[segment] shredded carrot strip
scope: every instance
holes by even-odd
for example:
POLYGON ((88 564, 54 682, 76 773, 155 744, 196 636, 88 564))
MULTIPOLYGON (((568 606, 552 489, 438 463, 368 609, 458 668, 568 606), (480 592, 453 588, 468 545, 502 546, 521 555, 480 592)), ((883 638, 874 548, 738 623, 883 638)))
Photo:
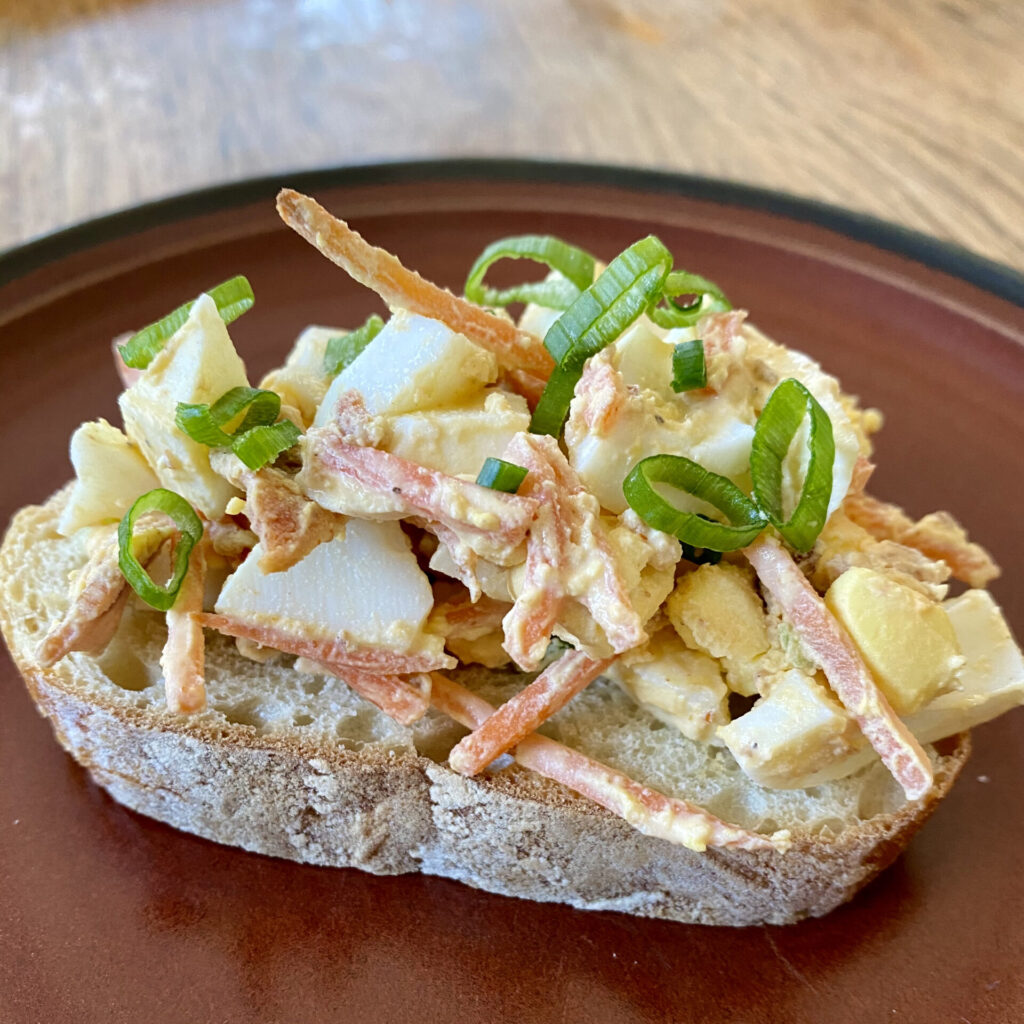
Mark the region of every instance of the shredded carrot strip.
POLYGON ((494 353, 504 369, 525 371, 535 377, 546 379, 553 368, 553 360, 538 337, 516 328, 514 324, 427 281, 418 274, 405 268, 395 256, 368 243, 345 223, 332 215, 312 199, 289 189, 282 189, 277 196, 277 209, 283 221, 358 282, 372 289, 392 308, 398 307, 439 320, 494 353))
POLYGON ((197 615, 202 611, 205 574, 205 558, 202 544, 193 547, 188 568, 172 608, 166 612, 167 636, 160 660, 165 682, 165 691, 168 709, 175 712, 194 713, 206 706, 205 673, 205 650, 203 630, 197 615))
POLYGON ((422 673, 414 674, 407 679, 356 669, 349 665, 321 661, 315 663, 325 672, 335 676, 400 724, 407 725, 420 719, 428 710, 430 699, 430 676, 422 673))
POLYGON ((930 514, 915 523, 897 506, 883 502, 866 494, 852 494, 844 501, 843 508, 850 519, 880 540, 891 540, 915 549, 930 558, 946 562, 955 577, 974 587, 983 587, 1001 574, 998 566, 983 547, 968 540, 967 534, 949 513, 939 512, 930 514))
MULTIPOLYGON (((640 832, 701 852, 710 847, 784 851, 790 847, 789 831, 779 831, 769 836, 728 824, 699 807, 648 788, 601 763, 545 737, 531 734, 519 742, 514 753, 515 759, 524 766, 585 796, 628 822, 640 832)), ((433 672, 431 700, 437 709, 469 728, 482 726, 496 711, 489 703, 443 675, 433 672)))
POLYGON ((464 775, 475 775, 502 754, 507 752, 535 730, 605 670, 614 659, 593 660, 581 652, 573 651, 565 654, 550 666, 525 688, 505 703, 469 735, 461 740, 451 752, 449 761, 452 768, 464 775))
POLYGON ((853 717, 874 750, 911 799, 922 797, 932 787, 933 775, 930 761, 918 742, 895 713, 875 682, 850 637, 831 613, 788 553, 775 538, 766 533, 743 551, 763 585, 777 599, 785 617, 797 632, 811 656, 818 662, 836 696, 853 717))

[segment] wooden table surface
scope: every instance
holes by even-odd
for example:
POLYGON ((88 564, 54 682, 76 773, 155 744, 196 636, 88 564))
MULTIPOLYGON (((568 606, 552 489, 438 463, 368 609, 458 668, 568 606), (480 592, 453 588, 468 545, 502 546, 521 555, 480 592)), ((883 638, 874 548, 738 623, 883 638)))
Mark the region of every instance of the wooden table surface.
POLYGON ((213 183, 296 169, 369 161, 463 155, 504 155, 619 163, 697 173, 771 187, 864 211, 965 246, 1021 269, 1024 259, 1024 3, 1015 0, 589 0, 0 0, 0 249, 104 212, 213 183))

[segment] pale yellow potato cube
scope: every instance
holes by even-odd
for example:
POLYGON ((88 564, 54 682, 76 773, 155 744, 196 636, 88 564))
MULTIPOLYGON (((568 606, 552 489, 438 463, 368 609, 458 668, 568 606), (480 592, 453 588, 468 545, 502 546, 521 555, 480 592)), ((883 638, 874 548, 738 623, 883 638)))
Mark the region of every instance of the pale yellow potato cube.
POLYGON ((963 660, 953 626, 945 609, 917 591, 873 570, 855 566, 839 576, 826 593, 826 604, 850 635, 879 686, 898 715, 906 715, 916 711, 931 700, 951 679, 963 660))
POLYGON ((670 621, 685 642, 715 657, 750 661, 768 649, 770 642, 765 611, 760 598, 754 589, 752 575, 745 569, 725 563, 705 565, 682 577, 667 602, 666 609, 670 621))
POLYGON ((67 536, 83 527, 120 520, 139 496, 159 486, 159 481, 142 455, 121 431, 104 420, 83 423, 73 434, 70 443, 70 457, 76 473, 76 480, 58 522, 58 531, 67 536))
POLYGON ((717 662, 706 655, 686 648, 671 630, 663 630, 650 641, 645 650, 612 665, 609 674, 643 706, 693 740, 705 741, 711 738, 716 727, 728 722, 727 689, 717 662))
POLYGON ((966 662, 955 675, 951 689, 939 695, 907 719, 907 724, 922 742, 931 742, 985 722, 1024 702, 1024 659, 998 607, 987 591, 970 590, 944 604, 966 662))
POLYGON ((228 500, 239 492, 212 469, 209 460, 210 448, 191 439, 174 422, 178 402, 212 404, 232 387, 248 385, 244 364, 235 350, 213 299, 204 294, 197 299, 187 320, 169 340, 138 379, 120 395, 119 402, 128 437, 140 449, 163 486, 181 495, 211 520, 221 518, 228 500))
POLYGON ((747 713, 717 730, 717 737, 724 742, 746 774, 758 784, 773 788, 792 788, 806 785, 808 777, 856 749, 860 736, 855 723, 822 683, 818 679, 792 669, 776 682, 768 696, 763 698, 747 713))

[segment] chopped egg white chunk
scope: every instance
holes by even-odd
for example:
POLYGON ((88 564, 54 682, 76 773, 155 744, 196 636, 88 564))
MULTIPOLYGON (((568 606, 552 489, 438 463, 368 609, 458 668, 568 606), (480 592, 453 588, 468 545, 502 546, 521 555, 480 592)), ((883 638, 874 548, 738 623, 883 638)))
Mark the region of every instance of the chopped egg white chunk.
POLYGON ((530 415, 525 399, 517 395, 493 391, 483 400, 455 408, 410 413, 388 418, 386 441, 381 446, 394 454, 424 466, 449 474, 476 477, 488 457, 500 458, 515 434, 529 429, 530 415))
POLYGON ((324 362, 327 345, 332 338, 349 334, 346 330, 311 325, 301 332, 283 366, 269 372, 260 383, 261 388, 274 390, 281 396, 283 405, 290 407, 297 411, 306 425, 311 423, 332 381, 325 371, 324 362))
POLYGON ((759 784, 775 788, 800 788, 814 783, 807 778, 830 766, 836 759, 852 752, 862 741, 859 731, 851 718, 822 682, 797 670, 790 670, 774 685, 769 695, 760 699, 751 710, 717 731, 718 738, 724 742, 748 776, 759 784))
POLYGON ((228 500, 240 492, 210 468, 208 447, 189 438, 174 422, 178 402, 211 404, 231 388, 248 385, 244 364, 237 354, 213 299, 204 294, 197 299, 186 322, 168 341, 137 380, 121 394, 119 402, 128 437, 141 450, 163 486, 183 496, 212 521, 221 518, 228 500))
POLYGON ((122 432, 104 419, 82 424, 73 434, 70 443, 70 457, 77 476, 58 523, 58 531, 67 537, 80 528, 120 520, 139 496, 159 486, 159 481, 139 451, 122 432))
POLYGON ((718 661, 707 655, 687 648, 671 631, 663 630, 639 653, 614 663, 608 673, 641 704, 647 707, 659 718, 678 729, 690 739, 704 741, 711 740, 715 727, 728 722, 727 690, 718 661))
POLYGON ((353 643, 379 646, 400 652, 434 646, 440 653, 442 638, 424 636, 422 629, 434 601, 428 579, 420 569, 407 537, 397 522, 377 523, 350 519, 342 535, 321 544, 294 566, 282 572, 263 574, 258 567, 260 553, 259 544, 227 580, 215 605, 216 612, 245 622, 283 630, 315 640, 344 639, 353 643))
POLYGON ((464 403, 485 386, 497 380, 498 364, 494 355, 436 320, 399 310, 391 318, 380 332, 352 362, 340 372, 328 390, 314 420, 314 427, 326 426, 333 420, 338 398, 352 389, 360 394, 370 415, 397 414, 454 406, 464 403))

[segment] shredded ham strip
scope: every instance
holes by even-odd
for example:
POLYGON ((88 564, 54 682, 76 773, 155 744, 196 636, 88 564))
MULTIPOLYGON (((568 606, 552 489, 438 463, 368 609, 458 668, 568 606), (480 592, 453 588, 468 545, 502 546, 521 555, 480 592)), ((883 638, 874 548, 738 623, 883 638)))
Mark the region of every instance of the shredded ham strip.
POLYGON ((226 616, 203 612, 197 617, 202 626, 213 629, 225 635, 245 638, 266 647, 303 657, 346 682, 353 689, 397 721, 406 724, 421 717, 428 706, 423 694, 399 676, 428 672, 437 668, 451 668, 455 660, 445 655, 436 656, 404 654, 379 648, 357 647, 339 639, 315 639, 296 635, 275 627, 242 622, 226 616))
MULTIPOLYGON (((63 618, 51 628, 37 649, 37 658, 41 667, 49 667, 73 651, 101 652, 115 632, 128 597, 127 583, 119 568, 117 527, 112 525, 95 546, 76 580, 72 600, 63 618)), ((136 556, 144 566, 150 561, 168 535, 165 529, 151 527, 136 530, 134 541, 136 556)))
POLYGON ((548 448, 550 454, 549 463, 555 475, 571 527, 573 544, 582 552, 577 564, 584 559, 596 559, 599 570, 587 583, 578 599, 603 631, 614 653, 622 653, 646 641, 647 636, 640 618, 632 603, 604 522, 601 518, 599 501, 585 489, 578 476, 552 440, 548 448))
POLYGON ((570 568, 570 529, 563 497, 560 493, 552 463, 552 448, 561 457, 553 438, 519 433, 515 436, 504 453, 505 459, 527 469, 528 473, 517 493, 534 498, 538 501, 536 515, 528 536, 524 578, 522 590, 502 623, 505 637, 503 648, 521 669, 528 671, 536 669, 545 654, 552 633, 567 596, 565 580, 570 568))
POLYGON ((234 454, 225 451, 211 453, 211 467, 246 493, 246 514, 253 532, 261 543, 260 569, 265 573, 284 571, 298 563, 318 545, 333 538, 343 523, 343 518, 322 508, 303 494, 293 479, 282 471, 269 467, 254 471, 245 466, 234 454))
MULTIPOLYGON (((779 831, 769 836, 727 824, 703 809, 648 788, 601 763, 545 737, 531 734, 518 743, 513 756, 520 764, 590 799, 625 820, 640 832, 702 852, 709 847, 725 847, 752 850, 786 851, 790 845, 789 831, 779 831)), ((491 704, 443 675, 433 672, 431 701, 437 709, 469 728, 479 728, 496 712, 491 704)))
POLYGON ((500 628, 509 606, 507 602, 501 602, 485 596, 474 602, 466 591, 461 591, 457 596, 436 602, 429 616, 427 631, 448 638, 474 639, 500 628))
POLYGON ((947 562, 954 576, 973 587, 983 587, 1000 574, 999 568, 984 548, 968 540, 967 534, 949 513, 937 512, 927 515, 915 523, 897 506, 883 502, 866 494, 852 494, 844 501, 843 508, 850 519, 880 540, 891 540, 915 549, 930 558, 947 562))
POLYGON ((348 443, 333 428, 320 428, 307 433, 306 463, 319 463, 322 469, 386 500, 390 507, 389 516, 418 517, 426 521, 426 527, 445 541, 449 530, 479 554, 501 564, 524 540, 537 507, 535 500, 494 490, 420 465, 387 452, 348 443), (433 530, 433 523, 444 527, 442 531, 433 530))
POLYGON ((289 189, 282 189, 277 196, 277 209, 284 222, 357 281, 373 290, 392 308, 402 308, 440 321, 492 352, 505 370, 522 370, 534 377, 546 380, 553 368, 553 360, 538 337, 517 328, 514 324, 427 281, 418 274, 405 268, 395 256, 368 243, 344 222, 336 218, 312 199, 289 189))
POLYGON ((205 652, 203 629, 198 617, 202 610, 205 574, 205 558, 202 544, 197 544, 191 552, 188 568, 173 606, 166 612, 167 636, 160 658, 160 663, 164 677, 167 706, 170 711, 188 713, 197 711, 205 707, 206 697, 204 676, 205 652))
POLYGON ((593 660, 580 651, 570 651, 552 664, 533 681, 499 708, 469 735, 461 740, 450 753, 449 762, 453 769, 467 776, 475 775, 502 754, 507 752, 562 708, 606 669, 614 659, 593 660))
POLYGON ((894 712, 875 682, 851 639, 804 576, 790 555, 773 536, 764 534, 744 551, 762 583, 778 602, 787 621, 796 631, 810 655, 818 662, 837 697, 854 718, 867 740, 911 800, 921 798, 932 786, 933 776, 929 759, 918 742, 894 712))

